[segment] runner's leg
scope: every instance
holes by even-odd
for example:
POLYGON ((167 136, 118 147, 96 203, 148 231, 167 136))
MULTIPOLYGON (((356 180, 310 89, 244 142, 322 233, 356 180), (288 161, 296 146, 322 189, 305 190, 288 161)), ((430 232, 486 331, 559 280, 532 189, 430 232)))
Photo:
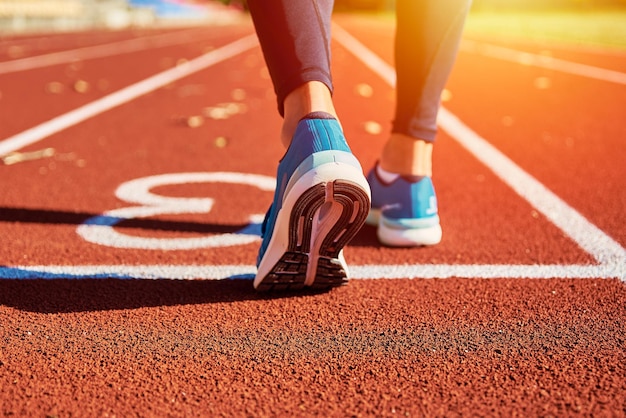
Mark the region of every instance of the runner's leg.
POLYGON ((288 147, 299 120, 311 112, 322 111, 337 117, 332 101, 332 92, 333 88, 330 67, 330 22, 333 5, 333 0, 250 0, 248 3, 276 94, 279 112, 284 118, 281 140, 288 147))
POLYGON ((332 8, 332 0, 252 0, 249 5, 277 96, 279 111, 284 117, 281 139, 287 150, 278 166, 274 200, 266 216, 262 229, 263 238, 257 259, 257 273, 253 286, 260 290, 292 290, 306 287, 327 288, 344 284, 350 275, 341 250, 358 231, 364 222, 370 208, 370 190, 359 162, 350 150, 336 116, 331 96, 332 84, 330 73, 330 20, 332 8))
POLYGON ((431 153, 437 130, 436 123, 441 94, 455 61, 465 19, 470 7, 471 0, 432 0, 428 1, 396 0, 397 28, 395 46, 395 55, 397 79, 397 102, 391 137, 384 147, 381 159, 381 167, 395 173, 415 175, 431 175, 431 153))
POLYGON ((395 49, 397 81, 397 97, 396 112, 391 135, 383 148, 379 162, 367 175, 372 193, 372 208, 367 222, 377 226, 378 239, 384 244, 392 246, 410 246, 433 245, 440 242, 442 235, 435 192, 432 180, 432 151, 436 133, 436 121, 442 92, 455 60, 465 18, 470 5, 470 0, 433 0, 427 1, 397 0, 397 28, 395 49))

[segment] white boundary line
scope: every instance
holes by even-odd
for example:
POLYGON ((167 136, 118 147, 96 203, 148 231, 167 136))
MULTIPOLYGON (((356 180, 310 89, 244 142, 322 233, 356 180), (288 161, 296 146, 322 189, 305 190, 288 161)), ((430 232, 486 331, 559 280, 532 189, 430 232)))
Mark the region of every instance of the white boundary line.
MULTIPOLYGON (((626 278, 626 250, 618 243, 590 222, 578 212, 549 190, 542 184, 494 147, 443 107, 439 114, 438 122, 441 128, 464 147, 475 157, 496 174, 500 179, 551 221, 584 250, 593 256, 602 266, 605 271, 611 272, 609 277, 626 278)), ((395 70, 342 28, 334 24, 333 29, 335 39, 351 52, 369 68, 385 80, 391 87, 395 87, 396 77, 395 70)))
POLYGON ((464 40, 461 44, 461 50, 470 53, 475 53, 492 58, 508 61, 528 66, 533 66, 548 69, 599 80, 619 84, 626 85, 626 73, 573 62, 548 56, 524 52, 509 48, 474 41, 464 40))
POLYGON ((120 41, 45 54, 3 62, 0 62, 0 75, 23 71, 71 62, 78 60, 82 60, 98 58, 129 53, 147 49, 163 47, 198 40, 190 37, 192 32, 198 32, 198 29, 173 32, 151 36, 120 41))
POLYGON ((622 246, 607 235, 533 177, 464 124, 455 116, 448 111, 442 108, 440 112, 439 124, 447 133, 464 147, 476 158, 495 173, 499 178, 519 195, 545 216, 583 249, 602 264, 611 265, 626 264, 626 252, 622 246))
POLYGON ((220 48, 207 53, 176 67, 172 68, 124 88, 62 115, 13 136, 0 141, 0 155, 4 155, 37 142, 49 136, 97 115, 157 89, 170 83, 216 64, 250 49, 258 44, 257 38, 255 34, 247 36, 220 48))
MULTIPOLYGON (((372 265, 350 266, 351 279, 429 279, 438 278, 517 279, 527 278, 540 279, 563 278, 598 278, 602 279, 615 277, 614 272, 610 267, 599 265, 448 265, 415 264, 411 265, 372 265)), ((83 265, 79 266, 47 265, 23 266, 0 267, 0 278, 11 279, 106 278, 151 279, 191 279, 218 280, 232 278, 252 279, 257 271, 254 265, 150 265, 83 265)))

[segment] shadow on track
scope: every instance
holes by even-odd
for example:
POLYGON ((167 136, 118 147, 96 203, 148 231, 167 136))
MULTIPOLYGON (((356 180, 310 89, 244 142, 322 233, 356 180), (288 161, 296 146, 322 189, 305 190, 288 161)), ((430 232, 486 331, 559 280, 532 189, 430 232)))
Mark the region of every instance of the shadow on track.
MULTIPOLYGON (((260 234, 260 226, 258 231, 249 228, 249 224, 222 225, 198 222, 164 220, 149 218, 122 219, 114 223, 115 228, 130 228, 169 232, 208 234, 218 234, 237 233, 243 230, 260 234)), ((91 219, 102 217, 101 214, 82 212, 75 212, 64 210, 0 207, 0 222, 9 222, 59 225, 80 225, 91 219)), ((350 246, 367 247, 379 247, 380 244, 376 236, 376 228, 365 224, 362 229, 349 244, 350 246)))
MULTIPOLYGON (((25 208, 16 208, 0 207, 0 222, 36 223, 41 224, 56 224, 79 225, 83 224, 90 219, 103 216, 99 214, 80 212, 75 212, 60 210, 25 208)), ((248 224, 231 225, 221 225, 197 222, 173 221, 154 219, 136 219, 120 220, 115 222, 115 228, 132 228, 163 231, 214 234, 235 233, 242 230, 248 224)))
MULTIPOLYGON (((25 311, 40 313, 61 313, 133 309, 144 307, 186 305, 272 299, 317 294, 326 292, 309 290, 289 292, 261 293, 254 290, 252 284, 252 276, 239 276, 217 280, 136 279, 121 277, 62 277, 29 271, 26 277, 17 268, 15 278, 0 280, 0 305, 8 306, 25 311)), ((0 207, 0 222, 80 225, 89 219, 99 215, 91 213, 44 209, 0 207)), ((165 231, 212 234, 231 233, 242 229, 246 225, 219 225, 197 222, 186 222, 151 219, 133 219, 120 221, 115 227, 165 231)), ((350 244, 356 246, 378 246, 374 228, 365 226, 350 244)))
POLYGON ((266 300, 320 294, 329 291, 309 291, 265 293, 254 291, 251 279, 201 280, 148 280, 130 279, 126 280, 114 279, 30 279, 28 280, 0 280, 0 304, 25 311, 39 313, 64 313, 135 309, 146 307, 168 306, 235 302, 250 300, 266 300))

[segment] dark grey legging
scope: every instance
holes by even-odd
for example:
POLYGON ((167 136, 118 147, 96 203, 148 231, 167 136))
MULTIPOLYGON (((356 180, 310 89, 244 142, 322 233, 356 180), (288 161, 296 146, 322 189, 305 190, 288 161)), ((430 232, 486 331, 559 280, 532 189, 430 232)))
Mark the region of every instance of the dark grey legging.
MULTIPOLYGON (((433 142, 436 134, 436 121, 441 95, 455 60, 464 22, 472 0, 397 0, 396 5, 397 24, 395 46, 395 62, 397 77, 397 97, 396 110, 392 131, 433 142)), ((321 81, 333 92, 330 52, 330 24, 333 0, 247 0, 277 97, 279 112, 284 115, 283 103, 286 96, 296 88, 309 81, 321 81)))

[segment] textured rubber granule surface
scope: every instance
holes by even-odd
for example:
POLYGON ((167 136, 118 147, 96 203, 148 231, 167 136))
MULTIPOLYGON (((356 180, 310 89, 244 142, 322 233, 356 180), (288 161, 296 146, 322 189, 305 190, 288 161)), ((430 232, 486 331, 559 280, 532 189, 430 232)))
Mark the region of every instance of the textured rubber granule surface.
POLYGON ((253 291, 250 281, 117 281, 113 280, 47 281, 0 281, 0 408, 5 415, 56 416, 254 415, 391 416, 519 415, 530 416, 599 415, 620 416, 626 412, 625 289, 621 282, 606 280, 453 280, 355 281, 326 293, 266 298, 253 291))

